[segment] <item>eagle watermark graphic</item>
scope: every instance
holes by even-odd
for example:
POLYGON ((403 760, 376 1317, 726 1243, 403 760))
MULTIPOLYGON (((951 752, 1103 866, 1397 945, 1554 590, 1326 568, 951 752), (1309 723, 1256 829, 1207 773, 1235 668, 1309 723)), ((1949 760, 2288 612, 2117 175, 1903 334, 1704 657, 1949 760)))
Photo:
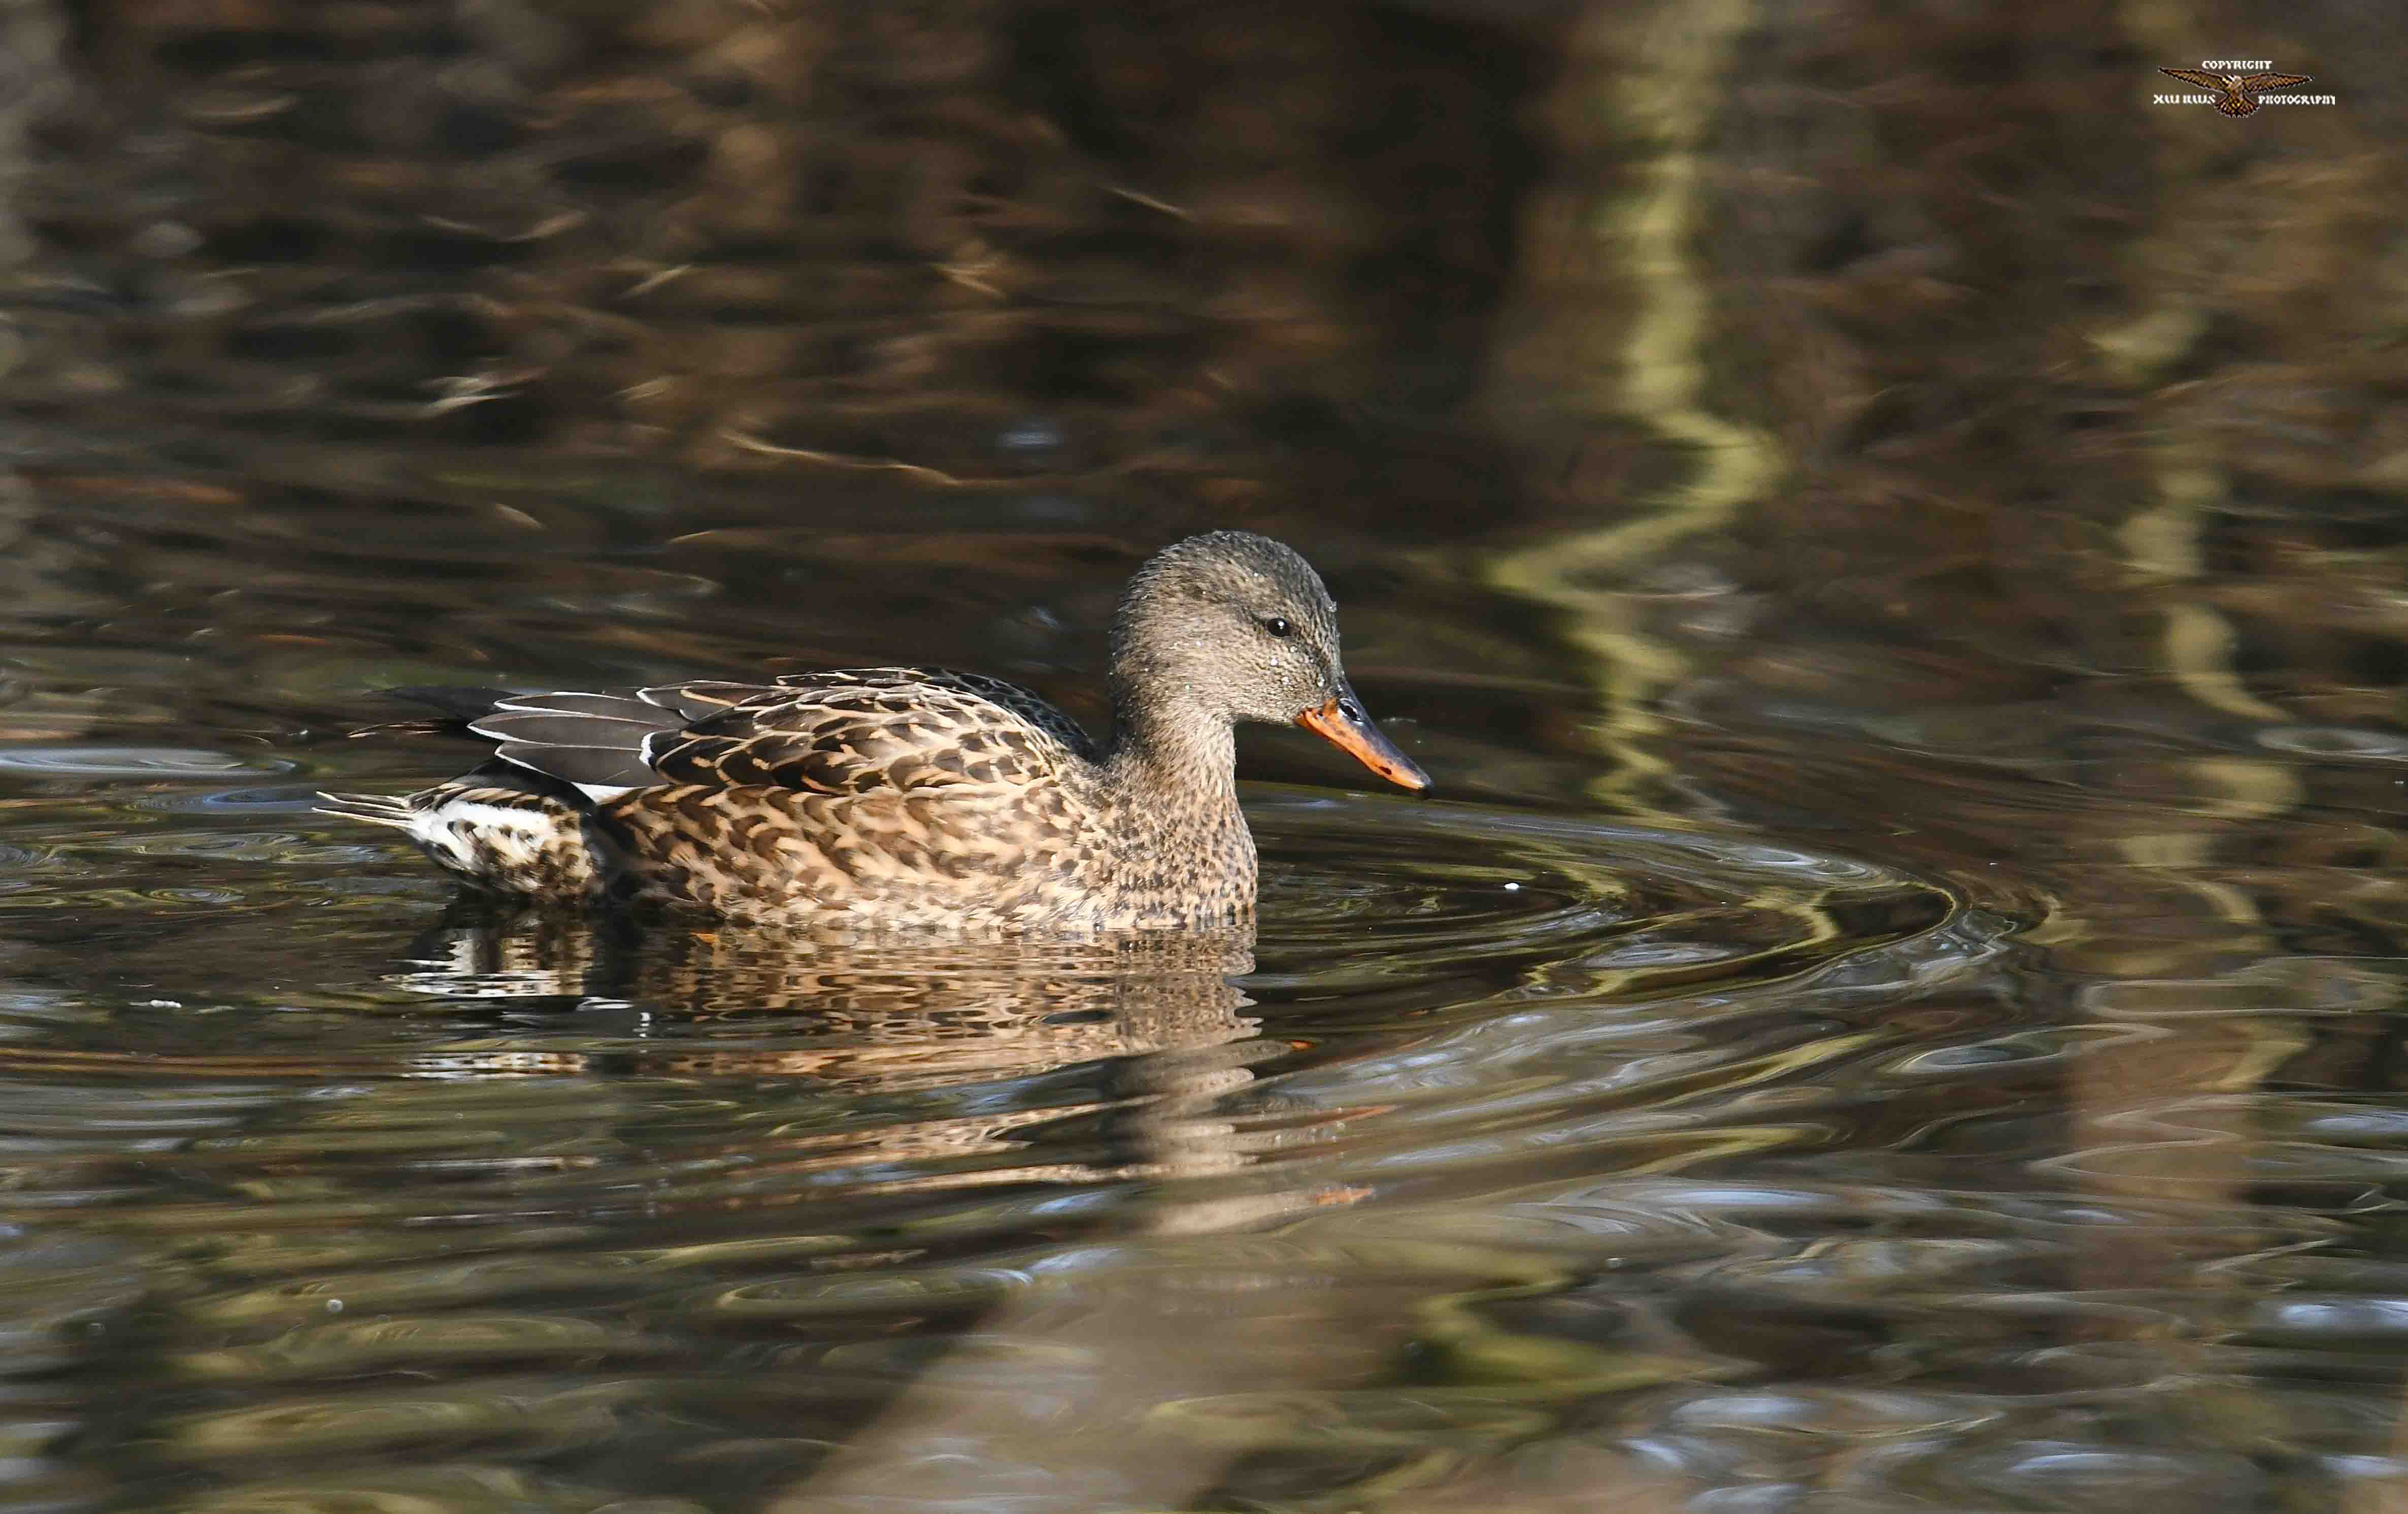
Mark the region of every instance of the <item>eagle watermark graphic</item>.
POLYGON ((2220 113, 2236 117, 2253 114, 2263 105, 2329 105, 2337 102, 2332 94, 2275 94, 2267 92, 2293 90, 2311 81, 2313 76, 2274 72, 2270 59, 2203 59, 2199 69, 2160 67, 2159 72, 2214 93, 2204 94, 2156 94, 2153 104, 2213 104, 2220 113))

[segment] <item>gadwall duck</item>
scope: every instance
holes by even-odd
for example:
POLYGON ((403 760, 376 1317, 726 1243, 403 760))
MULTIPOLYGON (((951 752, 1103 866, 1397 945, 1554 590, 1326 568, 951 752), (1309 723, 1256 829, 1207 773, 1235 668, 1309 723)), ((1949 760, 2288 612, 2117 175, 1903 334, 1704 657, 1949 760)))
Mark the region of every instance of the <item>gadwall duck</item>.
POLYGON ((1234 723, 1297 724, 1318 734, 1386 780, 1418 792, 1429 780, 1367 716, 1340 662, 1335 603, 1313 569, 1289 547, 1256 534, 1222 530, 1160 551, 1131 578, 1113 622, 1110 659, 1116 739, 1100 750, 1075 721, 1033 693, 993 678, 911 667, 789 674, 771 685, 700 681, 615 694, 398 689, 497 745, 494 759, 458 779, 404 797, 325 794, 326 812, 401 829, 441 867, 488 889, 551 899, 624 898, 748 918, 910 927, 976 925, 1111 930, 1250 925, 1257 890, 1256 853, 1235 790, 1234 723))

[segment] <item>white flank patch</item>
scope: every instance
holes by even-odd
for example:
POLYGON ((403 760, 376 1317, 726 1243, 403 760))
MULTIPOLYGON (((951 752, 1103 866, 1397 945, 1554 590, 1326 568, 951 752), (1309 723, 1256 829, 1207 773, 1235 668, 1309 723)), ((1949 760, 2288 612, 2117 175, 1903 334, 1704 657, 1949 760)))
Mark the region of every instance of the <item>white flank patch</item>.
POLYGON ((413 815, 408 832, 423 846, 463 872, 477 875, 488 871, 489 862, 505 870, 533 866, 542 858, 554 823, 541 812, 462 800, 413 815), (454 834, 452 823, 465 822, 467 834, 454 834))

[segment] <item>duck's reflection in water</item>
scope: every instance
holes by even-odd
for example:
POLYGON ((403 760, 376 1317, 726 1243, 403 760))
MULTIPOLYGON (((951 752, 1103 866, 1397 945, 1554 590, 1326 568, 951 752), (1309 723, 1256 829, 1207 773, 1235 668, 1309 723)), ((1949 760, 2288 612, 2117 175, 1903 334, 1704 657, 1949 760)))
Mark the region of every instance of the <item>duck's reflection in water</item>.
POLYGON ((953 936, 772 930, 726 922, 531 908, 465 896, 409 949, 395 982, 442 997, 555 1004, 598 1031, 567 1047, 511 1041, 453 1048, 439 1070, 466 1075, 598 1074, 642 1077, 789 1079, 859 1115, 788 1134, 786 1158, 812 1166, 941 1162, 944 1171, 851 1185, 850 1191, 1195 1175, 1226 1169, 1241 1161, 1208 1107, 1252 1078, 1250 1065, 1284 1048, 1259 1041, 1234 976, 1253 970, 1251 942, 1236 933, 1143 932, 1104 936, 953 936), (866 1117, 879 1096, 1000 1086, 1076 1066, 1093 1098, 1005 1097, 962 1100, 977 1112, 947 1115, 942 1103, 866 1117), (1078 1148, 1094 1160, 1045 1162, 1015 1131, 1067 1120, 1085 1122, 1078 1148), (966 1166, 976 1157, 1018 1159, 966 1166))
POLYGON ((778 1204, 843 1170, 842 1195, 941 1193, 975 1184, 1105 1184, 1113 1191, 1065 1258, 1021 1252, 1009 1265, 1026 1276, 814 1475, 772 1507, 979 1507, 997 1477, 1026 1483, 1033 1511, 1085 1509, 1102 1493, 1168 1496, 1207 1484, 1222 1454, 1140 1432, 1156 1406, 1270 1381, 1305 1387, 1358 1372, 1376 1289, 1360 1301, 1316 1267, 1265 1292, 1245 1235, 1264 1223, 1331 1202, 1331 1195, 1248 1166, 1259 1146, 1233 1127, 1219 1103, 1285 1045, 1262 1039, 1232 976, 1253 969, 1249 939, 1189 934, 972 939, 764 931, 737 926, 508 911, 466 899, 413 948, 402 978, 431 994, 558 1005, 566 1019, 609 1028, 580 1049, 454 1047, 460 1075, 558 1074, 786 1081, 824 1098, 831 1119, 780 1119, 774 1154, 754 1148, 749 1167, 804 1178, 778 1204), (1092 1433, 1066 1436, 1028 1417, 1032 1402, 1073 1415, 1092 1433), (1013 1392, 992 1393, 996 1348, 1012 1360, 1013 1392), (1042 1283, 1066 1264, 1070 1283, 1042 1283))

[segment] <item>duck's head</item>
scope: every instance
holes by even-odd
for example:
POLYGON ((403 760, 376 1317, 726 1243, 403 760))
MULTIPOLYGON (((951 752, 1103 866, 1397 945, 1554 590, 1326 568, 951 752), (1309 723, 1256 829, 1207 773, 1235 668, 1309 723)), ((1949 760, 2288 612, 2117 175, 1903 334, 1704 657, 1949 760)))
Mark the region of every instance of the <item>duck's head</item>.
POLYGON ((1343 671, 1334 601, 1314 570, 1293 550, 1266 537, 1243 531, 1219 531, 1187 539, 1156 554, 1132 578, 1115 618, 1112 646, 1114 694, 1124 715, 1143 728, 1164 721, 1246 721, 1298 725, 1316 733, 1387 780, 1415 791, 1428 787, 1429 778, 1383 734, 1364 709, 1343 671))

